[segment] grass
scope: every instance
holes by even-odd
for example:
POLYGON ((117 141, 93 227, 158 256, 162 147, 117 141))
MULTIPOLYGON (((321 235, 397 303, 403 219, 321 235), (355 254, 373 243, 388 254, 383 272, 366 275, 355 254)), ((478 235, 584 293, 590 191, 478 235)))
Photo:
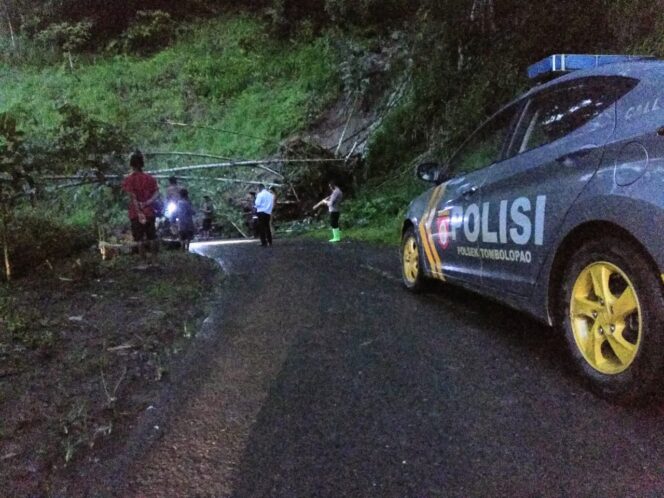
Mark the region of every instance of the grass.
MULTIPOLYGON (((362 188, 355 197, 347 200, 342 207, 341 222, 342 238, 384 245, 397 246, 400 242, 400 229, 409 204, 414 198, 429 187, 416 179, 414 175, 410 175, 410 168, 406 168, 399 174, 388 179, 377 185, 369 184, 362 188)), ((320 240, 330 240, 330 230, 315 228, 307 232, 304 236, 320 240)))
MULTIPOLYGON (((379 222, 372 226, 343 228, 343 222, 341 225, 342 240, 351 240, 365 242, 373 244, 392 246, 398 246, 400 241, 399 224, 396 220, 384 220, 383 223, 379 222)), ((316 229, 304 234, 305 237, 327 242, 331 237, 331 233, 330 229, 316 229)))
POLYGON ((0 66, 0 84, 2 88, 0 112, 13 108, 23 110, 25 116, 31 116, 24 125, 33 133, 47 133, 58 126, 56 103, 68 100, 99 119, 120 126, 135 142, 132 146, 148 149, 205 152, 235 157, 252 157, 264 155, 275 150, 279 141, 307 124, 335 98, 339 89, 336 54, 324 36, 313 40, 277 41, 270 38, 263 23, 248 17, 239 16, 189 26, 174 45, 146 58, 123 55, 99 57, 79 61, 73 75, 62 66, 9 68, 0 66), (177 128, 164 124, 167 119, 188 123, 207 128, 177 128), (209 128, 223 129, 257 137, 253 139, 243 136, 213 131, 209 128))

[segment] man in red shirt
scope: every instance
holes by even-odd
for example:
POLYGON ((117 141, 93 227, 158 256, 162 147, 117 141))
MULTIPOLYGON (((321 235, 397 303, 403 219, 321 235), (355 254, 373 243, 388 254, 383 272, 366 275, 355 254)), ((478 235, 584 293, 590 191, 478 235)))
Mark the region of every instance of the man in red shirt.
POLYGON ((139 253, 143 256, 145 252, 145 239, 154 255, 158 248, 156 239, 155 212, 152 204, 158 198, 159 192, 157 181, 150 175, 143 172, 144 162, 142 153, 137 150, 130 156, 130 166, 133 172, 125 178, 122 184, 122 189, 130 195, 128 214, 131 223, 132 235, 139 248, 139 253))

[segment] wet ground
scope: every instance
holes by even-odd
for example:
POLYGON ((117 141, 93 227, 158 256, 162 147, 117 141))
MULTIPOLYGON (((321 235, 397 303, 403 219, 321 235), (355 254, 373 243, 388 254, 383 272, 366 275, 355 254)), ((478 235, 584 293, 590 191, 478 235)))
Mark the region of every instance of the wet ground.
POLYGON ((301 241, 277 241, 271 250, 245 244, 211 246, 197 249, 221 262, 228 275, 219 306, 198 349, 192 350, 171 391, 159 401, 121 457, 108 462, 106 475, 87 476, 88 493, 123 496, 235 496, 239 497, 438 496, 664 496, 664 412, 660 402, 643 409, 612 406, 587 392, 572 371, 560 338, 551 330, 514 311, 465 292, 444 287, 420 296, 411 295, 399 286, 397 251, 345 242, 337 246, 301 241))

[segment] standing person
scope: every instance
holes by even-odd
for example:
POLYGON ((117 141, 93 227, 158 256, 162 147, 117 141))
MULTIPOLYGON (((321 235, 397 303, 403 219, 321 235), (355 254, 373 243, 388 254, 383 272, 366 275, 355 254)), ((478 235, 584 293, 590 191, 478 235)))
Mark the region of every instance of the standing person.
POLYGON ((122 189, 129 194, 128 216, 131 224, 132 237, 138 245, 139 253, 144 258, 146 251, 146 244, 154 258, 158 250, 155 222, 155 213, 152 203, 159 197, 159 189, 156 179, 143 171, 144 165, 144 159, 141 151, 137 150, 131 154, 129 163, 132 171, 122 182, 122 189))
POLYGON ((259 237, 258 226, 258 218, 256 209, 255 205, 256 197, 256 192, 249 192, 250 200, 250 207, 251 205, 250 214, 249 227, 254 238, 259 237))
POLYGON ((178 229, 181 242, 181 247, 184 252, 188 251, 190 243, 194 236, 195 230, 195 226, 193 218, 194 214, 194 210, 189 200, 188 190, 183 188, 180 192, 180 200, 178 201, 176 213, 178 226, 178 229))
POLYGON ((166 197, 167 201, 172 201, 176 203, 180 200, 180 188, 177 182, 177 177, 173 176, 168 178, 169 184, 166 190, 166 197))
MULTIPOLYGON (((273 213, 274 213, 274 207, 278 206, 277 205, 276 187, 272 186, 268 189, 272 196, 273 213)), ((274 225, 274 214, 273 214, 270 219, 270 232, 272 237, 274 238, 275 234, 274 225)))
POLYGON ((211 200, 210 196, 205 195, 202 209, 203 215, 202 234, 204 238, 209 239, 213 221, 214 215, 214 207, 211 200))
POLYGON ((327 197, 314 206, 314 210, 323 205, 327 205, 330 215, 330 223, 333 235, 329 242, 335 243, 341 241, 341 234, 339 225, 340 211, 340 205, 343 199, 343 194, 341 190, 337 185, 335 181, 329 181, 329 187, 332 193, 327 197))
POLYGON ((273 208, 274 197, 266 188, 262 183, 260 186, 260 191, 256 197, 255 206, 258 218, 258 230, 262 247, 272 247, 272 236, 270 228, 270 221, 273 208))
POLYGON ((172 226, 175 223, 176 219, 175 213, 177 208, 177 205, 180 199, 180 188, 178 185, 176 176, 172 176, 168 178, 169 184, 166 190, 166 216, 172 226))

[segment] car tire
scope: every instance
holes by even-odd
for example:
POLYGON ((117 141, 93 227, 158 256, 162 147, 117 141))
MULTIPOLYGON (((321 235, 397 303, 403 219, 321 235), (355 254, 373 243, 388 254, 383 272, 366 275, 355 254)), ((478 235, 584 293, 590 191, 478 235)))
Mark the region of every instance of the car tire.
POLYGON ((421 253, 418 239, 414 227, 409 227, 403 234, 401 246, 401 267, 402 281, 405 288, 412 292, 416 293, 424 291, 428 286, 429 281, 424 274, 420 255, 421 253))
POLYGON ((644 399, 655 390, 663 369, 664 359, 664 298, 658 273, 642 251, 635 244, 616 237, 603 237, 586 243, 572 256, 563 276, 559 323, 562 327, 571 355, 576 365, 595 393, 613 402, 626 403, 644 399))

